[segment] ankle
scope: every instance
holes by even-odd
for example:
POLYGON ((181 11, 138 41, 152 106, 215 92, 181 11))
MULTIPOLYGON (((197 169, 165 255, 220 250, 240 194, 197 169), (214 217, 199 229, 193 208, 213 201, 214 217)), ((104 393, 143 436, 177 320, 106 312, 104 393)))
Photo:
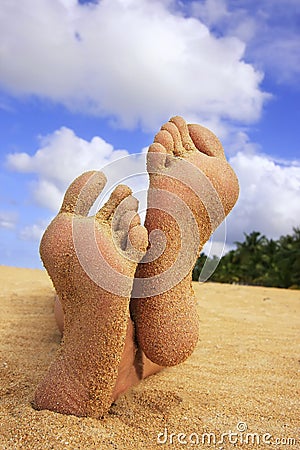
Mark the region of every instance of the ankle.
POLYGON ((152 362, 151 360, 147 358, 145 354, 142 352, 142 379, 148 378, 147 377, 157 373, 164 369, 165 367, 152 362))

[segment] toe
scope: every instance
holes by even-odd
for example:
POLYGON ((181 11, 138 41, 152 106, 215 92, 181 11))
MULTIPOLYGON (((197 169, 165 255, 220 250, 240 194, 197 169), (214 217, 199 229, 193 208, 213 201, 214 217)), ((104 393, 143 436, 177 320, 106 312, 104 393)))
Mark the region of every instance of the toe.
POLYGON ((181 148, 182 148, 181 152, 183 153, 196 150, 195 146, 191 137, 189 131, 187 124, 183 118, 179 116, 176 116, 170 119, 170 123, 174 124, 176 127, 180 136, 181 148))
POLYGON ((209 156, 213 156, 218 158, 225 159, 224 150, 221 143, 217 137, 208 129, 200 125, 196 124, 189 124, 188 127, 189 133, 193 142, 198 150, 203 153, 209 156))
MULTIPOLYGON (((122 250, 127 252, 129 247, 134 248, 136 246, 129 244, 129 235, 132 229, 140 227, 140 218, 137 212, 138 208, 138 200, 130 194, 122 200, 119 205, 114 208, 112 215, 112 219, 111 224, 114 242, 115 242, 116 246, 122 250)), ((143 249, 143 239, 137 239, 137 248, 139 251, 139 241, 141 241, 141 246, 143 249)), ((125 191, 121 194, 124 196, 125 191)), ((138 235, 142 232, 138 232, 138 235)))
POLYGON ((129 211, 126 213, 120 218, 118 230, 128 234, 129 230, 134 227, 138 225, 141 223, 139 214, 137 212, 133 211, 129 211))
POLYGON ((171 136, 173 141, 173 154, 176 156, 181 156, 184 154, 184 150, 180 133, 175 123, 173 123, 169 121, 161 127, 161 130, 167 131, 171 136))
POLYGON ((138 207, 139 203, 137 199, 131 195, 127 196, 118 206, 113 216, 112 225, 112 230, 116 231, 124 229, 127 224, 129 230, 129 224, 132 219, 136 214, 138 207))
POLYGON ((74 180, 67 190, 64 197, 63 203, 60 210, 60 213, 68 213, 86 216, 96 199, 103 189, 106 183, 106 179, 105 175, 101 172, 93 171, 89 171, 84 173, 74 180))
POLYGON ((174 142, 172 136, 167 130, 163 129, 161 129, 156 135, 154 139, 154 142, 159 144, 162 145, 167 153, 172 154, 174 153, 174 142))
POLYGON ((138 252, 143 254, 139 256, 139 260, 141 258, 146 251, 148 244, 148 233, 145 227, 140 225, 136 225, 138 226, 134 226, 129 230, 127 242, 126 251, 129 252, 133 249, 138 252))
POLYGON ((165 167, 166 163, 167 155, 167 151, 165 147, 161 144, 157 142, 156 142, 151 145, 150 146, 147 155, 147 169, 148 173, 156 173, 163 169, 165 167))
POLYGON ((114 239, 119 247, 123 250, 126 250, 128 238, 128 236, 130 229, 136 226, 140 225, 140 218, 136 211, 128 211, 119 219, 118 223, 118 227, 114 230, 114 239))
POLYGON ((109 199, 105 204, 98 212, 96 215, 96 219, 103 222, 111 222, 114 214, 116 210, 123 200, 130 196, 132 192, 128 186, 124 185, 118 185, 114 190, 111 195, 109 199))

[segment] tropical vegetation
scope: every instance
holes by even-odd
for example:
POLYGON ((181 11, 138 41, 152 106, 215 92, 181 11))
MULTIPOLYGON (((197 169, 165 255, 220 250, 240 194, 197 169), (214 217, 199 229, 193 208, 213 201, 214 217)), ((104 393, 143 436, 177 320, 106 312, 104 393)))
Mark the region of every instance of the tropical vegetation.
POLYGON ((293 234, 279 237, 279 240, 269 239, 258 231, 254 231, 249 234, 244 233, 245 238, 243 242, 235 242, 236 248, 230 251, 223 256, 217 265, 218 261, 218 257, 207 258, 204 253, 200 254, 193 271, 193 280, 198 281, 204 265, 207 261, 211 264, 217 266, 210 278, 210 281, 225 283, 231 283, 286 288, 300 289, 300 227, 293 229, 293 234))

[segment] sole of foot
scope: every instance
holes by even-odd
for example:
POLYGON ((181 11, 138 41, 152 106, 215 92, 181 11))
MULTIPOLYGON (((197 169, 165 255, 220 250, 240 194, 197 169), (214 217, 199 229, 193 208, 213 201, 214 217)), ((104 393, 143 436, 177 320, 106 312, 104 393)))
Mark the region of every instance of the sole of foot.
MULTIPOLYGON (((121 369, 124 380, 132 369, 132 362, 120 369, 120 364, 124 350, 129 328, 129 305, 133 279, 137 264, 145 252, 148 243, 147 232, 141 225, 137 211, 138 203, 127 186, 120 185, 115 189, 107 203, 93 217, 87 216, 90 209, 106 183, 105 176, 100 172, 88 172, 77 178, 66 192, 61 210, 45 232, 40 245, 41 257, 55 288, 61 302, 64 318, 64 332, 62 342, 57 354, 46 375, 37 388, 35 395, 34 404, 37 409, 47 409, 61 413, 100 418, 107 412, 112 402, 125 386, 115 387, 121 369)), ((136 349, 132 344, 130 359, 134 359, 136 349)))
POLYGON ((148 358, 155 363, 164 366, 172 366, 184 361, 192 352, 198 340, 199 322, 194 293, 192 287, 192 270, 203 246, 212 233, 225 218, 237 201, 239 190, 237 177, 225 158, 223 147, 215 135, 208 129, 196 124, 189 125, 178 115, 162 126, 149 149, 147 157, 147 165, 150 181, 145 226, 148 230, 150 246, 146 255, 139 265, 136 274, 133 291, 134 297, 131 302, 131 311, 135 322, 137 338, 140 347, 148 358))

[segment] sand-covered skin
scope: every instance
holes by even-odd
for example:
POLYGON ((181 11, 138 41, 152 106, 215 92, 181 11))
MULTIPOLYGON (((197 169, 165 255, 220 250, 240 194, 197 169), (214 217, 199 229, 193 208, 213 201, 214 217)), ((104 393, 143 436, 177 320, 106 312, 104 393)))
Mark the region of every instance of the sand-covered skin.
POLYGON ((145 224, 151 245, 145 257, 137 267, 130 306, 136 329, 136 335, 139 346, 151 361, 162 366, 173 366, 183 362, 192 354, 199 337, 199 323, 192 285, 192 270, 203 246, 217 226, 222 223, 237 201, 239 190, 238 180, 232 168, 226 160, 222 144, 211 131, 197 124, 188 125, 182 117, 176 115, 161 127, 147 153, 147 167, 150 183, 148 191, 145 224))
POLYGON ((267 448, 300 449, 300 380, 300 295, 299 291, 206 283, 202 285, 194 284, 201 323, 200 340, 193 355, 181 365, 168 369, 143 381, 122 397, 112 406, 108 415, 102 420, 63 415, 48 411, 35 411, 31 404, 37 384, 43 376, 59 345, 60 337, 55 325, 53 314, 53 288, 45 271, 9 268, 0 266, 1 297, 0 308, 0 449, 11 450, 25 449, 36 450, 95 449, 99 450, 124 449, 186 448, 263 449, 267 448), (218 441, 222 433, 235 432, 239 422, 247 424, 249 433, 257 433, 261 440, 263 434, 270 433, 273 439, 298 439, 295 445, 255 445, 244 443, 235 446, 227 441, 225 445, 191 445, 178 443, 178 433, 185 433, 187 441, 194 432, 201 438, 204 432, 214 433, 218 441), (157 435, 168 430, 168 444, 157 444, 157 435), (170 433, 177 434, 170 445, 170 433))
MULTIPOLYGON (((139 203, 131 196, 131 191, 126 185, 119 185, 114 189, 105 205, 93 216, 87 216, 88 211, 107 181, 103 172, 85 172, 74 180, 67 190, 60 211, 47 228, 40 243, 40 256, 61 301, 64 314, 64 331, 62 344, 43 379, 37 387, 34 403, 37 409, 41 410, 45 409, 61 413, 100 418, 107 412, 113 400, 117 398, 116 393, 125 391, 127 383, 121 380, 122 387, 118 386, 118 381, 130 318, 129 311, 129 304, 134 275, 137 264, 145 252, 148 242, 146 229, 140 225, 140 220, 136 212, 139 203)), ((135 348, 130 344, 131 359, 123 377, 133 379, 132 385, 138 380, 134 366, 135 348)))

